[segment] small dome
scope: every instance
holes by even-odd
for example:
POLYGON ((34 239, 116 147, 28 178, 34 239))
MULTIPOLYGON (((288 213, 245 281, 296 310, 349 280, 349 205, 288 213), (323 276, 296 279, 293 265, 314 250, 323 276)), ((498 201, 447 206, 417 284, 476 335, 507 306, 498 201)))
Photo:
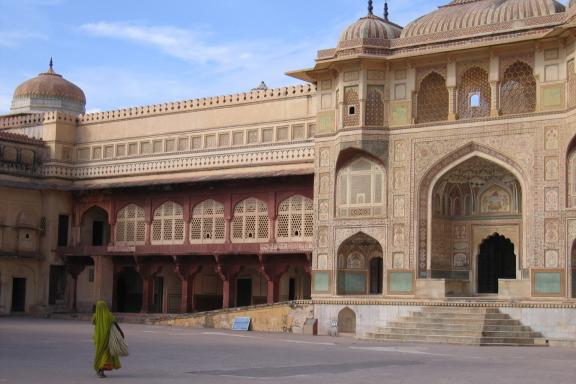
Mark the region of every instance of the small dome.
POLYGON ((86 104, 86 98, 84 92, 77 86, 54 72, 51 66, 48 71, 44 73, 40 73, 38 76, 23 83, 17 87, 14 93, 14 98, 27 97, 46 97, 63 98, 86 104))
POLYGON ((356 22, 345 29, 341 35, 339 43, 339 46, 351 41, 358 41, 362 40, 367 42, 368 44, 373 41, 394 39, 399 37, 402 30, 401 27, 372 14, 369 15, 360 19, 356 22))
POLYGON ((438 33, 446 33, 469 28, 475 28, 502 23, 518 21, 536 17, 549 16, 566 11, 564 5, 555 0, 454 0, 449 3, 409 24, 402 32, 402 38, 410 38, 438 33))
POLYGON ((18 86, 15 91, 12 102, 11 113, 39 113, 55 111, 59 111, 72 114, 81 114, 85 112, 86 98, 84 92, 77 86, 64 78, 60 75, 54 72, 51 59, 49 68, 47 72, 41 73, 36 77, 25 82, 18 86))

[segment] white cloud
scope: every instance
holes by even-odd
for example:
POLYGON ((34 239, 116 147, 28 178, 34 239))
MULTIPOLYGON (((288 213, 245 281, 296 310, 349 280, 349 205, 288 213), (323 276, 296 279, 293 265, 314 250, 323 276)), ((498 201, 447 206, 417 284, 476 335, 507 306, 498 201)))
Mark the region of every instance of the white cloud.
POLYGON ((249 60, 252 56, 250 50, 242 44, 231 44, 227 45, 207 44, 205 40, 208 34, 198 30, 190 30, 169 26, 147 26, 124 23, 97 22, 82 25, 80 29, 94 36, 105 37, 123 40, 153 47, 166 54, 193 64, 208 64, 212 62, 228 66, 233 65, 238 59, 242 61, 249 60))
POLYGON ((34 39, 47 40, 46 37, 40 34, 36 33, 20 31, 0 31, 0 47, 16 47, 20 45, 24 42, 28 40, 34 39))

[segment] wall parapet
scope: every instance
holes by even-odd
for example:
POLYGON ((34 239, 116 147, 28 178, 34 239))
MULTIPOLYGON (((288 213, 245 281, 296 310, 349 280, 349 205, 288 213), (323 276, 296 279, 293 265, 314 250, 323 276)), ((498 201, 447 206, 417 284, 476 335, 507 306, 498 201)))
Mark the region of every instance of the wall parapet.
POLYGON ((302 85, 291 86, 265 90, 256 90, 249 92, 220 96, 209 97, 135 107, 110 111, 100 112, 82 115, 78 118, 81 124, 98 123, 105 121, 117 120, 163 114, 190 111, 218 107, 246 104, 261 101, 275 100, 310 95, 314 95, 316 91, 316 87, 311 84, 300 84, 302 85))

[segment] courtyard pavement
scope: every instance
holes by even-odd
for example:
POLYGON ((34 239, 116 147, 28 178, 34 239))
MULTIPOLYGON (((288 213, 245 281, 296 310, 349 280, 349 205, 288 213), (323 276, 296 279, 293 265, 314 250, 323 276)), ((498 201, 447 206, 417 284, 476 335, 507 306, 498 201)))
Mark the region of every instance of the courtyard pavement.
POLYGON ((505 348, 432 345, 415 345, 365 342, 345 337, 315 337, 254 333, 235 333, 221 330, 175 328, 128 324, 122 324, 132 355, 122 360, 123 369, 109 373, 108 379, 97 379, 92 369, 93 347, 91 337, 93 328, 88 322, 6 317, 0 319, 0 383, 30 384, 37 383, 196 383, 201 384, 224 383, 312 383, 316 384, 363 383, 441 384, 552 383, 576 383, 576 349, 511 347, 505 348))

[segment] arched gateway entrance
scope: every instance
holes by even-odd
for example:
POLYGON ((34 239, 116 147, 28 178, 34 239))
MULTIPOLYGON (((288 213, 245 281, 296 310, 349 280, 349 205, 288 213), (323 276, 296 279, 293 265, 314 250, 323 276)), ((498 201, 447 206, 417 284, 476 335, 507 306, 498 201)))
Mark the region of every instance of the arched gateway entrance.
POLYGON ((455 166, 442 175, 433 186, 431 197, 431 231, 430 268, 431 277, 462 281, 465 284, 457 284, 463 291, 453 293, 460 296, 489 293, 498 293, 498 279, 515 279, 518 262, 517 255, 522 246, 520 237, 522 222, 522 193, 520 183, 514 174, 498 164, 482 157, 474 156, 455 166))

